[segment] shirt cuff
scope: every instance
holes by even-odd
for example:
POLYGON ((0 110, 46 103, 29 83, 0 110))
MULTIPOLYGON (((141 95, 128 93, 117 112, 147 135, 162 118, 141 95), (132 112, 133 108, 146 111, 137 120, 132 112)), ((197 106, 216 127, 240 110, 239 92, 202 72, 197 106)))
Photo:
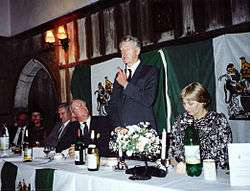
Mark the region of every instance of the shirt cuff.
POLYGON ((123 88, 126 89, 127 85, 128 85, 128 81, 126 84, 126 86, 125 84, 123 88))

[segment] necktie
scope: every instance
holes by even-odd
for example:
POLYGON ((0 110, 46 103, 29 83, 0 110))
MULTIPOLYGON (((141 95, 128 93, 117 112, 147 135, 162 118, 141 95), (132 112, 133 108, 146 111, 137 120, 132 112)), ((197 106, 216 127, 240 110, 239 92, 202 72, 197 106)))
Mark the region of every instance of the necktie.
POLYGON ((131 80, 132 74, 132 70, 130 69, 128 69, 128 76, 127 81, 129 82, 131 80))
POLYGON ((84 136, 88 136, 88 126, 86 122, 84 122, 84 136))
POLYGON ((23 129, 22 127, 19 133, 17 142, 17 146, 21 146, 22 142, 23 129))

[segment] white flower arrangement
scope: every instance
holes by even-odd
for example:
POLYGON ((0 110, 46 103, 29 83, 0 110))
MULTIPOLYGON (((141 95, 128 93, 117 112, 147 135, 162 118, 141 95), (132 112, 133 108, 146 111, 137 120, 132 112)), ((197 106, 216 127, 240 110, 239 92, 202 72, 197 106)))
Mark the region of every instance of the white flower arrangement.
POLYGON ((146 128, 150 124, 146 123, 140 123, 137 125, 127 126, 128 131, 125 134, 120 132, 116 133, 117 132, 112 132, 112 137, 109 145, 110 149, 118 153, 119 149, 119 148, 129 156, 129 157, 133 155, 136 156, 141 156, 149 158, 156 156, 161 153, 160 152, 160 141, 159 137, 154 129, 146 128))

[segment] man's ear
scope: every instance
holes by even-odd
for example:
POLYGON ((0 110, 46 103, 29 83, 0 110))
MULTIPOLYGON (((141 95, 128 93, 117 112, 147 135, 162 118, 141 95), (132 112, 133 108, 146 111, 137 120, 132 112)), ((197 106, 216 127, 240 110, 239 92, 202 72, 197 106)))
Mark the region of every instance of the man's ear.
POLYGON ((140 50, 141 52, 140 48, 137 48, 137 54, 139 57, 140 54, 140 50))

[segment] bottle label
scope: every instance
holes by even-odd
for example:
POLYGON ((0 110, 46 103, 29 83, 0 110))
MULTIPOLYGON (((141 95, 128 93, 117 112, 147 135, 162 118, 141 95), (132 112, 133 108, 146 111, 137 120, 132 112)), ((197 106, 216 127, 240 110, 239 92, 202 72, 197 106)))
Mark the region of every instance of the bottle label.
POLYGON ((9 148, 9 137, 5 136, 4 137, 0 137, 0 150, 5 151, 3 150, 8 150, 9 148))
POLYGON ((91 169, 97 169, 98 165, 98 156, 95 154, 88 154, 87 157, 88 168, 91 169))
POLYGON ((80 151, 75 151, 75 161, 80 161, 80 151))
POLYGON ((24 161, 28 160, 32 160, 32 149, 30 148, 25 148, 23 154, 23 159, 24 161))
POLYGON ((187 164, 199 164, 200 162, 200 150, 199 145, 194 145, 190 146, 186 145, 184 146, 185 152, 185 160, 187 164))

